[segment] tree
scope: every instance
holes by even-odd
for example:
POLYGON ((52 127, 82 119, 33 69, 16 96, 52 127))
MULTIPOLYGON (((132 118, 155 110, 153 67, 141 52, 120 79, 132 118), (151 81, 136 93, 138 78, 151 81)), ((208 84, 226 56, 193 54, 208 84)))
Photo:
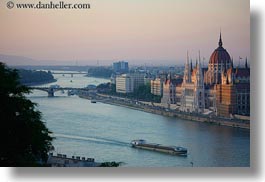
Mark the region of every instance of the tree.
POLYGON ((19 69, 18 72, 20 84, 21 83, 25 85, 34 83, 49 82, 56 81, 51 73, 51 72, 40 71, 36 71, 30 70, 19 69))
POLYGON ((45 123, 41 119, 41 113, 35 109, 36 104, 32 102, 24 96, 30 92, 29 88, 20 84, 19 81, 19 77, 17 71, 7 68, 4 64, 0 62, 0 122, 1 120, 0 135, 1 146, 0 155, 0 166, 38 166, 41 162, 45 162, 48 156, 48 152, 53 148, 51 142, 53 138, 50 135, 51 132, 46 128, 45 123))
POLYGON ((161 96, 157 96, 152 94, 151 91, 151 85, 149 84, 145 84, 147 85, 142 85, 138 87, 138 88, 134 90, 134 93, 132 93, 132 98, 135 98, 139 100, 151 102, 157 102, 157 103, 161 102, 161 96))

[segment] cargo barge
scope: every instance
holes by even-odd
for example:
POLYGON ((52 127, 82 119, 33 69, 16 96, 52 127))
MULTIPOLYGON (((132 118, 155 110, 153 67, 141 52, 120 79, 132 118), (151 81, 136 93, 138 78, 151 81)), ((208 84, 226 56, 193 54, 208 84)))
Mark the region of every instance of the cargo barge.
POLYGON ((152 143, 148 143, 144 140, 140 139, 141 140, 132 140, 131 143, 132 147, 137 148, 149 150, 160 152, 167 153, 174 155, 181 155, 186 156, 187 154, 187 149, 183 147, 175 146, 166 146, 159 144, 152 143))

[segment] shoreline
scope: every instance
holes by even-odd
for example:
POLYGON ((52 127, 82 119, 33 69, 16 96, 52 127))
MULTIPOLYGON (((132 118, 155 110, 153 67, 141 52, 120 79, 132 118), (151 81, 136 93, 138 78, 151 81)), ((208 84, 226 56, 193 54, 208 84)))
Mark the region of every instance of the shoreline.
POLYGON ((38 82, 24 83, 22 84, 21 82, 22 85, 29 86, 36 86, 46 84, 57 82, 57 79, 53 79, 53 80, 38 82))
POLYGON ((233 119, 224 118, 214 117, 205 116, 200 114, 194 114, 176 111, 163 109, 159 109, 155 107, 142 105, 139 105, 131 103, 124 102, 116 100, 109 98, 112 96, 107 96, 106 94, 103 98, 103 95, 102 95, 95 97, 79 94, 78 97, 90 100, 95 100, 95 101, 107 104, 114 105, 127 108, 141 111, 154 114, 170 117, 178 118, 191 121, 212 124, 222 126, 245 129, 250 130, 250 121, 245 120, 233 119))

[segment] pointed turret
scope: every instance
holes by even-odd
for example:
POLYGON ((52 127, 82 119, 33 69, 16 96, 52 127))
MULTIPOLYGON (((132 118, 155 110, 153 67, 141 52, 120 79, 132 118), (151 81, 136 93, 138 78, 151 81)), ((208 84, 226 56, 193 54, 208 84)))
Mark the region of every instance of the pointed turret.
POLYGON ((190 71, 191 73, 193 69, 192 60, 191 58, 190 67, 190 71))
POLYGON ((201 66, 201 62, 199 58, 199 61, 197 65, 196 77, 197 85, 203 87, 203 83, 204 85, 203 81, 204 79, 203 78, 203 74, 201 66))
POLYGON ((184 78, 183 82, 186 83, 190 82, 190 66, 189 59, 188 50, 187 53, 187 58, 185 66, 184 74, 184 78))
POLYGON ((219 47, 222 47, 223 43, 222 43, 221 30, 220 32, 219 43, 219 47))
POLYGON ((187 56, 186 63, 188 63, 189 59, 189 54, 187 50, 187 56))

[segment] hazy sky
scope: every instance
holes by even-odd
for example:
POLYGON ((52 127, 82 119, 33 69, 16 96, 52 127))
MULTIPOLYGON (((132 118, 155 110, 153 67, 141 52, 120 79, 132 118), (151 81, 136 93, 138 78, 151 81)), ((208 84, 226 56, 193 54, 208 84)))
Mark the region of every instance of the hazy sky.
MULTIPOLYGON (((103 60, 127 60, 131 63, 137 64, 141 62, 157 64, 161 63, 163 64, 183 61, 186 57, 186 52, 188 49, 194 60, 198 54, 199 49, 203 58, 205 56, 207 63, 211 54, 218 45, 219 33, 221 27, 223 40, 223 44, 235 61, 240 56, 245 58, 250 56, 250 15, 249 0, 130 0, 65 0, 65 2, 81 2, 90 3, 92 9, 86 10, 46 10, 10 9, 6 8, 5 1, 0 1, 0 54, 4 54, 22 56, 40 60, 91 60, 92 65, 97 60, 104 62, 103 60)), ((33 0, 12 0, 15 2, 26 3, 39 1, 33 0)), ((52 0, 42 0, 42 2, 49 2, 52 0)))

